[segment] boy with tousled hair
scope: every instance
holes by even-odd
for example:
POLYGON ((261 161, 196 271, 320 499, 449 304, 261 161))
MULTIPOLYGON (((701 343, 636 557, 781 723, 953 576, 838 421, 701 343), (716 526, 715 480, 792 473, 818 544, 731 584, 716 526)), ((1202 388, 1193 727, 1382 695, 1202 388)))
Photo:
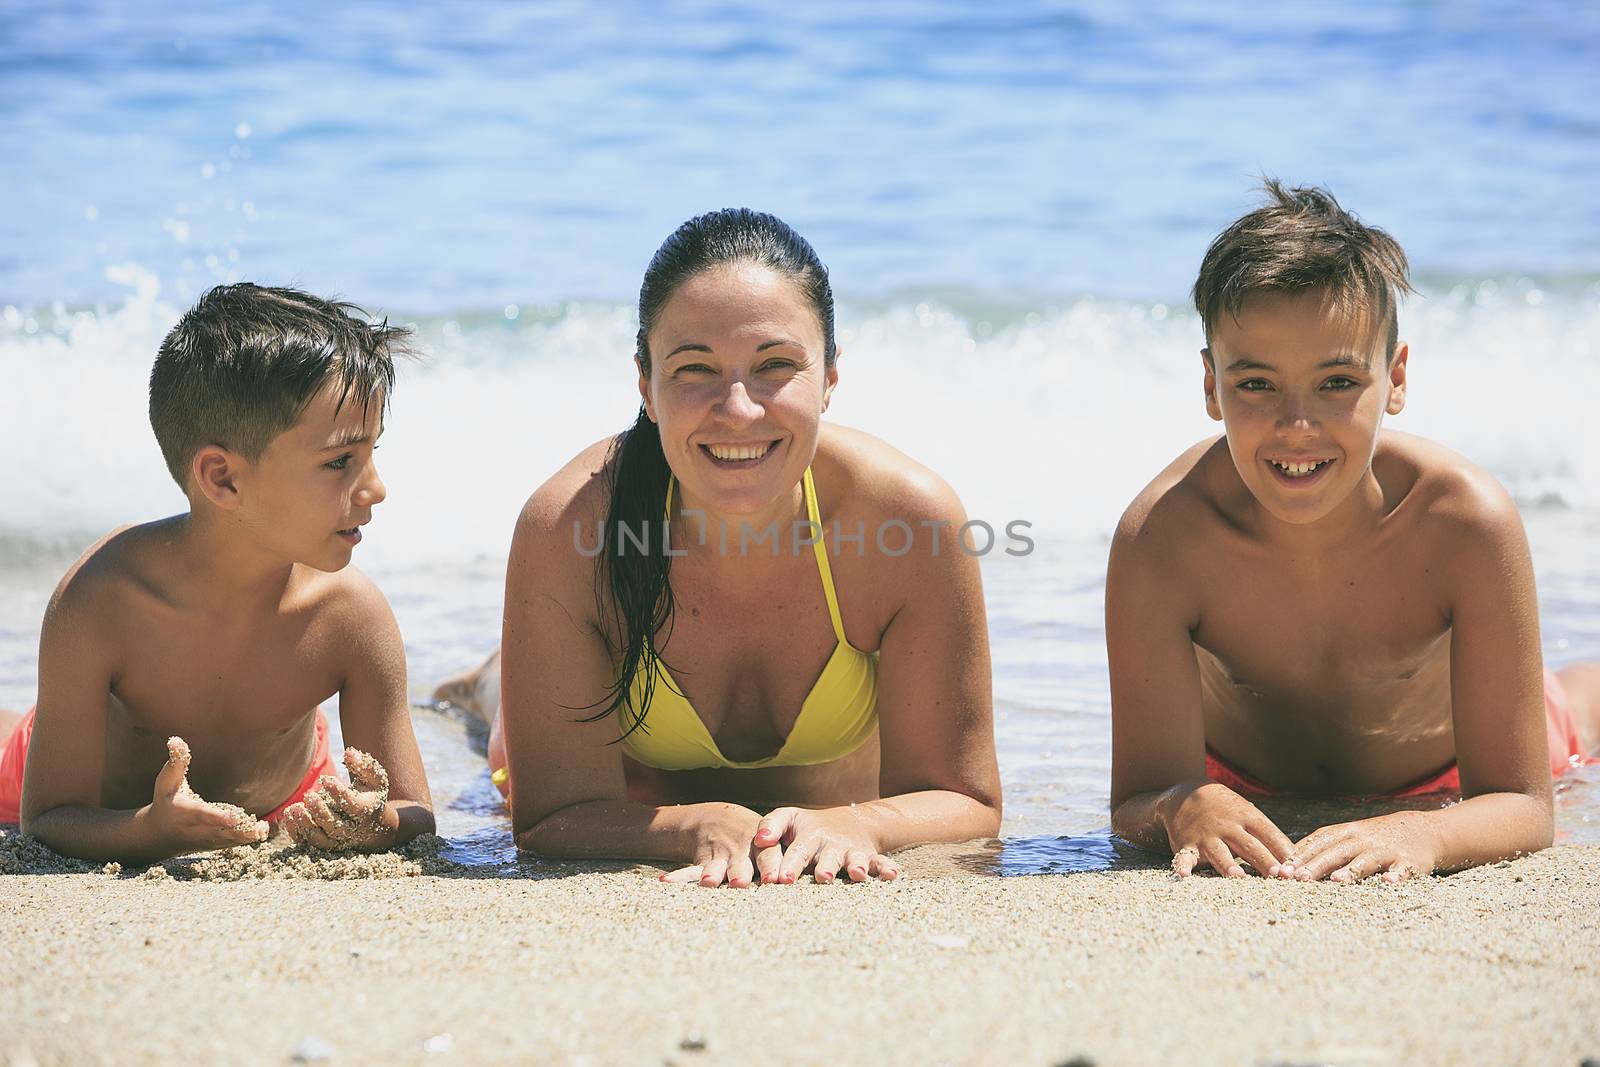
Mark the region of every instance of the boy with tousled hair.
POLYGON ((137 863, 262 840, 279 820, 297 842, 324 848, 384 849, 434 828, 431 803, 410 719, 401 638, 383 595, 348 563, 363 526, 386 493, 372 462, 399 355, 407 354, 406 331, 356 318, 357 308, 294 291, 243 283, 213 288, 173 327, 160 348, 150 380, 150 418, 168 467, 190 502, 188 513, 109 533, 68 570, 47 608, 41 639, 38 706, 0 737, 0 822, 12 821, 63 855, 137 863), (350 785, 336 778, 320 704, 337 693, 350 785))
POLYGON ((1390 236, 1345 212, 1327 191, 1267 183, 1268 204, 1228 226, 1208 250, 1193 291, 1208 345, 1202 351, 1207 411, 1226 432, 1181 454, 1128 508, 1113 540, 1107 580, 1107 634, 1113 706, 1113 827, 1140 847, 1172 850, 1178 876, 1207 865, 1220 874, 1356 881, 1379 873, 1386 880, 1467 867, 1542 849, 1553 840, 1552 779, 1600 742, 1600 671, 1579 665, 1557 677, 1542 668, 1533 574, 1522 523, 1510 498, 1488 474, 1439 445, 1380 428, 1405 405, 1409 350, 1398 338, 1397 303, 1410 288, 1405 254, 1390 236), (1459 792, 1463 801, 1437 810, 1404 811, 1321 828, 1293 843, 1249 800, 1269 795, 1398 796, 1459 792))

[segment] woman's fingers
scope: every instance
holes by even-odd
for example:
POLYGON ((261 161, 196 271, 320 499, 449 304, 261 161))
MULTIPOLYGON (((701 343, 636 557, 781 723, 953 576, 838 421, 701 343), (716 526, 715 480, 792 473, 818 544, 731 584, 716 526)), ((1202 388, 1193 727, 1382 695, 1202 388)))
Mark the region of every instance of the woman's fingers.
POLYGON ((703 871, 702 865, 689 865, 660 876, 660 881, 664 882, 684 884, 700 881, 703 871))
POLYGON ((775 845, 764 848, 753 848, 756 867, 760 881, 764 884, 775 882, 778 878, 783 853, 781 847, 775 845))
POLYGON ((869 851, 860 849, 850 849, 845 852, 843 869, 850 882, 864 882, 869 877, 873 856, 869 851))
POLYGON ((699 883, 702 887, 713 888, 721 886, 725 880, 728 868, 728 862, 727 857, 714 857, 704 864, 699 883))
POLYGON ((728 885, 732 888, 744 888, 750 886, 754 872, 754 868, 749 853, 735 858, 728 864, 726 879, 728 885))
POLYGON ((792 838, 796 819, 800 816, 801 809, 794 807, 783 807, 774 810, 760 820, 753 841, 756 846, 764 848, 776 845, 787 845, 792 838))
POLYGON ((793 884, 811 864, 821 843, 815 836, 811 836, 797 839, 786 847, 779 869, 778 878, 779 883, 793 884))
POLYGON ((818 849, 813 864, 813 877, 816 884, 832 883, 843 866, 845 850, 842 846, 832 842, 827 842, 818 849))
POLYGON ((898 865, 888 857, 882 854, 873 856, 869 869, 869 874, 886 881, 891 881, 898 877, 899 871, 898 865))

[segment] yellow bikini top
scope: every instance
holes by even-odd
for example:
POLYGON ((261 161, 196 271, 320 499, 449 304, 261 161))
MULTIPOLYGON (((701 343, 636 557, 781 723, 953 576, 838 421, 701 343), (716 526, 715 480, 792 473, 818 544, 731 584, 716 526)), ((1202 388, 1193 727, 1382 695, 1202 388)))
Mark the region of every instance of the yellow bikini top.
MULTIPOLYGON (((877 653, 864 653, 850 645, 845 635, 825 545, 812 474, 808 466, 803 478, 807 514, 818 536, 813 548, 837 645, 803 703, 793 727, 780 750, 772 757, 750 761, 730 760, 723 755, 680 686, 658 659, 651 658, 633 678, 630 696, 636 708, 644 701, 644 670, 655 671, 654 688, 644 723, 624 736, 622 743, 633 759, 652 767, 667 770, 710 768, 753 768, 820 764, 844 757, 860 746, 877 729, 876 694, 877 653)), ((666 514, 671 517, 673 482, 669 477, 666 514)), ((618 710, 619 727, 626 731, 626 707, 618 710)))

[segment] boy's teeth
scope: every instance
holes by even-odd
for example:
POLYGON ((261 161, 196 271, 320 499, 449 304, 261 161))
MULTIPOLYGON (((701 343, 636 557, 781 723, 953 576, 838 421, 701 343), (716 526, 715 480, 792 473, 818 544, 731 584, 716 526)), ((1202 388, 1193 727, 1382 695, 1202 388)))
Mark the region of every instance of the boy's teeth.
POLYGON ((1285 463, 1277 461, 1270 461, 1279 469, 1292 476, 1303 476, 1312 472, 1321 467, 1326 461, 1294 463, 1285 463))
POLYGON ((715 458, 725 461, 738 461, 756 459, 764 455, 771 446, 771 441, 766 444, 737 446, 707 445, 707 448, 715 458))

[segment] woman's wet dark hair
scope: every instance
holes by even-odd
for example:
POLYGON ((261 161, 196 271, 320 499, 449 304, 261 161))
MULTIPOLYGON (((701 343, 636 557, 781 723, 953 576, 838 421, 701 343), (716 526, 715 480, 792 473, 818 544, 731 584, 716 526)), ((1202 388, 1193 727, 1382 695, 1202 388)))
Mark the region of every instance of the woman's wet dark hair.
MULTIPOLYGON (((597 592, 606 633, 621 644, 612 650, 619 666, 616 681, 606 697, 592 705, 601 709, 584 721, 596 721, 621 708, 627 726, 622 736, 642 728, 657 676, 648 667, 657 654, 655 633, 670 634, 675 606, 669 580, 669 560, 659 537, 651 537, 642 551, 636 539, 620 536, 619 528, 639 533, 662 530, 670 469, 662 449, 659 431, 642 404, 633 426, 617 436, 605 461, 610 501, 604 525, 597 592), (646 680, 641 700, 635 703, 632 693, 633 680, 642 671, 646 680)), ((647 268, 640 288, 635 359, 646 379, 651 371, 650 333, 666 303, 687 280, 709 269, 740 262, 761 265, 792 279, 818 316, 824 343, 825 364, 831 367, 836 357, 833 298, 827 272, 810 244, 777 216, 739 207, 706 213, 683 223, 658 249, 647 268)))

